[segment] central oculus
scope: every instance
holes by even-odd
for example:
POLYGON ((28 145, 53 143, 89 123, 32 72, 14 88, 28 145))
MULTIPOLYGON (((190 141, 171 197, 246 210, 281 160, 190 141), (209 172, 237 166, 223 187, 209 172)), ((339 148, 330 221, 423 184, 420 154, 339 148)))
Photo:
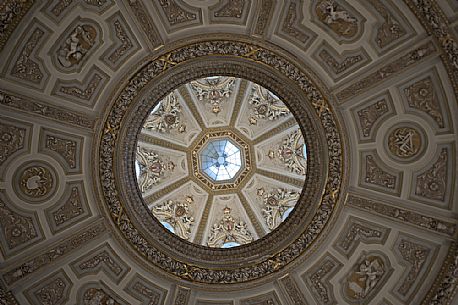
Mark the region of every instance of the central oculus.
POLYGON ((223 181, 232 179, 240 170, 242 166, 241 152, 239 147, 229 139, 215 139, 208 142, 208 143, 202 150, 200 154, 201 170, 211 179, 215 181, 223 181))
POLYGON ((213 191, 233 189, 237 188, 242 180, 246 178, 251 169, 251 162, 249 145, 232 131, 226 130, 224 131, 207 131, 192 149, 191 160, 194 176, 202 183, 213 191))

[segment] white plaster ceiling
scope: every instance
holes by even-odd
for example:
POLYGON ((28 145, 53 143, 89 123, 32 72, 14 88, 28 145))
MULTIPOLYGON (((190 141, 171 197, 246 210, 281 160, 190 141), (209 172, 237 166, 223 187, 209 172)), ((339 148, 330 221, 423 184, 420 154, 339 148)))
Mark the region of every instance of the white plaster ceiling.
MULTIPOLYGON (((457 60, 458 8, 456 1, 382 0, 289 1, 281 0, 196 1, 192 0, 146 1, 22 1, 6 0, 0 4, 0 21, 5 24, 0 53, 0 234, 0 283, 5 297, 14 296, 20 304, 87 304, 98 297, 106 304, 458 304, 455 293, 458 278, 456 253, 458 202, 457 163, 457 60), (175 41, 220 34, 266 42, 291 54, 299 64, 312 70, 326 88, 343 123, 348 154, 347 183, 345 204, 326 238, 311 255, 297 260, 288 274, 274 274, 267 283, 214 289, 167 276, 154 269, 146 268, 134 252, 126 249, 110 230, 114 229, 99 203, 101 199, 95 192, 95 170, 93 158, 102 116, 118 86, 141 65, 142 61, 174 46, 175 41), (13 5, 31 6, 21 20, 21 9, 13 5), (368 280, 368 272, 376 272, 375 280, 368 280), (451 284, 447 290, 440 287, 448 279, 451 284), (43 180, 27 181, 37 175, 43 180), (437 19, 427 19, 438 11, 437 19)), ((178 146, 190 143, 199 131, 200 125, 190 116, 186 122, 189 133, 169 140, 178 146)), ((189 182, 181 187, 195 199, 207 200, 209 196, 189 182)), ((239 126, 248 138, 258 136, 259 130, 246 128, 242 119, 239 126)), ((252 179, 268 185, 278 183, 256 174, 252 179)), ((206 124, 225 124, 208 119, 206 124)), ((258 160, 269 171, 271 165, 258 160)), ((247 186, 245 197, 253 196, 247 186)), ((175 150, 174 160, 181 158, 175 150)))

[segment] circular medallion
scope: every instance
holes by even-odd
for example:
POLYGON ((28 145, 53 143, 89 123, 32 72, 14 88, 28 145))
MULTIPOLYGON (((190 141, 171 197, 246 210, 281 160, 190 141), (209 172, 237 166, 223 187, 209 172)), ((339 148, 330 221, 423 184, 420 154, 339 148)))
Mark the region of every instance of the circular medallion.
POLYGON ((39 161, 32 161, 24 164, 16 171, 14 180, 15 182, 14 188, 18 196, 25 201, 32 203, 41 203, 47 200, 55 193, 57 182, 57 176, 55 172, 49 164, 39 161))
POLYGON ((419 158, 424 151, 426 138, 421 128, 415 124, 408 124, 402 123, 394 126, 388 131, 388 135, 386 139, 386 144, 388 148, 389 154, 392 158, 398 161, 403 162, 410 162, 414 160, 419 158))

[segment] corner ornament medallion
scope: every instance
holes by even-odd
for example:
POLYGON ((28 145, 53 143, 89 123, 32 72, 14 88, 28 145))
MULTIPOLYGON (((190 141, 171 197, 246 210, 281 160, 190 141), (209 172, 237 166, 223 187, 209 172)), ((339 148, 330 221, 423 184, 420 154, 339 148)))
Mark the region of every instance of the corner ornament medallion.
MULTIPOLYGON (((173 50, 156 58, 151 59, 140 67, 136 74, 130 77, 128 83, 118 90, 101 129, 98 160, 100 186, 103 193, 104 202, 119 233, 145 260, 169 274, 194 282, 206 284, 241 283, 260 279, 287 266, 291 262, 306 252, 325 230, 339 204, 343 180, 344 156, 340 126, 331 106, 311 77, 307 70, 297 66, 281 53, 247 42, 215 39, 179 46, 173 50), (133 174, 129 164, 127 153, 121 156, 126 150, 127 142, 134 143, 135 139, 123 139, 122 133, 125 128, 132 128, 128 120, 140 126, 141 121, 128 111, 134 109, 144 109, 146 115, 149 108, 141 103, 146 103, 146 99, 141 98, 144 91, 169 92, 187 80, 182 78, 160 84, 153 81, 181 70, 187 66, 192 73, 194 80, 209 73, 220 73, 225 69, 234 76, 259 73, 266 75, 260 68, 269 70, 268 74, 288 79, 309 105, 293 105, 293 100, 304 101, 289 93, 291 102, 297 112, 306 108, 309 117, 318 123, 312 128, 321 128, 325 136, 310 143, 312 151, 318 153, 317 145, 322 144, 327 154, 328 165, 325 172, 319 174, 324 182, 320 190, 313 182, 313 174, 308 178, 310 186, 308 191, 318 195, 317 207, 305 226, 294 226, 296 222, 287 220, 278 230, 287 227, 299 233, 297 238, 289 240, 275 254, 265 255, 263 259, 248 263, 223 266, 215 265, 209 267, 205 260, 197 258, 192 262, 187 262, 182 257, 179 259, 165 252, 166 243, 157 246, 148 236, 143 235, 130 218, 137 211, 128 211, 129 200, 141 200, 138 194, 128 195, 128 200, 119 188, 128 187, 121 185, 126 178, 116 174, 115 168, 123 163, 129 183, 133 174), (205 71, 216 57, 223 57, 224 67, 217 66, 221 59, 214 66, 213 70, 205 71), (195 72, 194 66, 200 62, 202 72, 195 72)), ((196 247, 191 249, 194 245, 184 244, 176 237, 172 237, 175 245, 181 249, 187 249, 190 255, 199 255, 212 259, 212 253, 223 255, 232 251, 243 251, 252 245, 246 245, 237 249, 225 249, 215 252, 209 248, 196 247)), ((260 244, 275 242, 274 237, 269 234, 259 240, 260 244)), ((312 158, 310 165, 316 172, 316 178, 322 165, 314 164, 312 158)), ((311 197, 303 195, 304 206, 311 197)), ((295 212, 294 219, 305 218, 295 212)), ((302 122, 308 120, 302 115, 302 122)), ((150 231, 156 234, 153 227, 150 231)))

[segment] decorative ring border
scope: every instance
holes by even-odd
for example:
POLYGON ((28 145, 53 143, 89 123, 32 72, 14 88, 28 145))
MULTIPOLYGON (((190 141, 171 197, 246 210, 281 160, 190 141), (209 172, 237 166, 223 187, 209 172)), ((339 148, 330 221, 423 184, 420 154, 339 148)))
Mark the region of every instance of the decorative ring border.
POLYGON ((297 258, 310 247, 324 229, 336 208, 342 186, 343 172, 343 152, 341 136, 333 113, 330 105, 308 77, 306 73, 292 63, 272 51, 251 43, 227 40, 211 40, 213 41, 200 42, 180 47, 152 60, 143 66, 139 71, 118 94, 103 124, 103 132, 100 140, 99 155, 100 159, 99 168, 99 177, 104 199, 113 220, 118 229, 137 251, 147 260, 168 273, 186 280, 207 284, 238 283, 255 280, 281 269, 297 258), (138 94, 149 82, 171 68, 189 61, 209 56, 233 56, 269 66, 273 69, 295 82, 304 93, 316 112, 324 130, 328 147, 328 173, 319 206, 311 222, 297 239, 279 252, 251 266, 231 269, 214 269, 197 266, 175 260, 149 244, 132 223, 123 209, 119 192, 116 186, 116 178, 113 170, 116 160, 116 142, 119 137, 123 117, 138 94))

